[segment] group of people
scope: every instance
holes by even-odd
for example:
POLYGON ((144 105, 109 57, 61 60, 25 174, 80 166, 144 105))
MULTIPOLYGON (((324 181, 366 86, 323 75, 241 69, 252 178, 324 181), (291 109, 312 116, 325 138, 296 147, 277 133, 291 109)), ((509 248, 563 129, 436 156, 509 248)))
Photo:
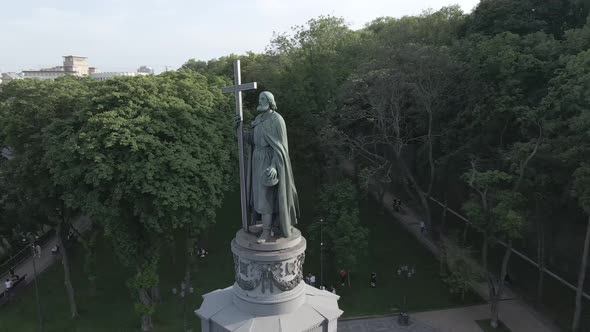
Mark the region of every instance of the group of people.
POLYGON ((402 203, 401 199, 395 198, 393 198, 392 205, 394 211, 396 212, 400 212, 401 210, 402 203))
POLYGON ((196 252, 199 257, 202 258, 206 257, 207 253, 208 255, 208 250, 207 252, 204 248, 198 247, 197 248, 196 252))
MULTIPOLYGON (((314 287, 316 287, 316 276, 310 273, 308 273, 308 274, 305 278, 305 282, 311 286, 314 287)), ((334 294, 336 294, 336 290, 334 286, 331 286, 329 290, 331 292, 334 294)), ((324 285, 320 285, 319 289, 323 290, 327 290, 326 286, 324 285)))
POLYGON ((13 268, 12 267, 9 271, 9 278, 6 279, 5 284, 5 295, 9 300, 10 298, 12 289, 16 282, 18 281, 20 277, 15 273, 13 268))

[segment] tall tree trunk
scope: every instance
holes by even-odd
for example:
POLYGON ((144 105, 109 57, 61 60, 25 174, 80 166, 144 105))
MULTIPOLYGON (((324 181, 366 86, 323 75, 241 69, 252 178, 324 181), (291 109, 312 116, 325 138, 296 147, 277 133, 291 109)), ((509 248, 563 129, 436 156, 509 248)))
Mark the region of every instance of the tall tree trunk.
MULTIPOLYGON (((143 332, 151 331, 153 328, 152 318, 152 314, 146 311, 142 314, 141 319, 141 327, 143 332)), ((138 292, 140 302, 147 308, 151 307, 153 304, 152 299, 149 293, 148 294, 148 289, 140 288, 138 292)))
POLYGON ((482 245, 481 255, 481 263, 484 269, 484 271, 487 271, 488 269, 487 259, 488 253, 488 246, 489 238, 487 233, 486 231, 483 235, 484 237, 482 245))
POLYGON ((590 214, 588 220, 586 234, 584 243, 582 259, 579 272, 578 281, 575 300, 575 311, 572 326, 572 330, 575 332, 579 331, 580 325, 580 319, 582 308, 582 295, 584 288, 584 284, 586 273, 588 260, 588 256, 590 244, 590 214))
POLYGON ((428 110, 428 154, 430 170, 430 174, 427 192, 427 195, 430 196, 431 194, 435 176, 435 166, 433 158, 433 137, 432 133, 433 121, 433 117, 432 110, 428 110))
POLYGON ((500 279, 496 288, 495 286, 496 291, 494 295, 491 299, 491 326, 497 329, 499 320, 499 304, 503 294, 507 272, 508 265, 509 261, 512 251, 512 241, 510 240, 507 247, 503 257, 500 275, 500 279))
MULTIPOLYGON (((447 211, 447 201, 445 198, 445 204, 443 208, 441 219, 441 223, 439 229, 439 240, 441 244, 443 243, 444 230, 447 211)), ((441 248, 440 253, 441 251, 440 264, 439 268, 440 270, 440 274, 445 277, 447 273, 446 268, 446 249, 444 245, 441 245, 441 248)), ((462 293, 462 299, 464 295, 462 293)))
POLYGON ((545 264, 545 244, 544 231, 541 218, 537 218, 537 253, 538 273, 537 296, 537 300, 540 305, 542 302, 544 286, 545 264))
POLYGON ((385 214, 386 209, 384 201, 384 197, 386 192, 386 189, 381 182, 381 184, 378 183, 379 191, 379 209, 381 213, 381 214, 385 214))
POLYGON ((469 225, 469 223, 465 222, 464 228, 463 231, 463 246, 467 245, 466 244, 467 236, 469 225))
POLYGON ((64 274, 64 283, 66 290, 70 307, 70 315, 72 319, 78 316, 77 308, 77 304, 75 298, 75 292, 71 280, 71 275, 70 270, 69 259, 68 254, 66 248, 63 243, 62 234, 62 226, 63 222, 59 222, 57 225, 56 230, 57 241, 61 251, 61 258, 64 274))

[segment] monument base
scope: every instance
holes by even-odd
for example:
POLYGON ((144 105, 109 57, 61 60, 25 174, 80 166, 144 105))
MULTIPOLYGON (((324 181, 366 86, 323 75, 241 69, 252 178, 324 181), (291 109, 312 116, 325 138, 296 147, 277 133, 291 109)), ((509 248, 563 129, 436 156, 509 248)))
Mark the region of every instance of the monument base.
MULTIPOLYGON (((217 290, 204 295, 204 301, 201 307, 195 312, 201 319, 201 332, 210 332, 232 331, 239 332, 311 332, 337 332, 337 320, 342 313, 337 304, 339 296, 305 284, 304 287, 303 302, 296 310, 283 314, 258 316, 241 310, 236 302, 241 300, 234 293, 233 287, 217 290)), ((272 304, 268 309, 272 310, 272 304)))
POLYGON ((259 245, 254 235, 240 230, 230 245, 234 257, 235 281, 233 286, 205 294, 203 303, 196 313, 201 319, 202 332, 240 331, 257 332, 325 332, 337 330, 337 320, 343 312, 338 307, 339 296, 303 283, 303 265, 305 257, 306 240, 297 229, 293 228, 291 238, 276 238, 259 245))

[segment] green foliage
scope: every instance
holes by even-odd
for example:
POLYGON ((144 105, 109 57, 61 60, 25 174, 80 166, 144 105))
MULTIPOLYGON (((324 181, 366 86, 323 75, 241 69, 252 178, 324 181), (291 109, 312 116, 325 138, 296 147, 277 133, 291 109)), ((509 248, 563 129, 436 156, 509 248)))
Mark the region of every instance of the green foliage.
POLYGON ((490 235, 498 235, 512 239, 520 238, 525 219, 522 210, 524 200, 521 194, 507 188, 514 178, 505 172, 495 170, 480 172, 474 169, 463 175, 463 179, 472 187, 477 194, 472 195, 463 205, 463 210, 470 220, 483 229, 490 235))
POLYGON ((451 293, 460 295, 463 300, 466 293, 468 293, 475 285, 483 279, 484 273, 479 265, 473 260, 471 250, 460 247, 450 240, 446 240, 443 244, 444 252, 444 257, 449 273, 443 279, 448 285, 451 293))
POLYGON ((565 28, 570 27, 574 27, 580 23, 580 16, 584 15, 584 10, 572 0, 482 0, 477 6, 470 18, 467 31, 471 33, 481 33, 489 35, 493 35, 507 31, 519 34, 524 34, 542 31, 560 36, 565 28))
POLYGON ((367 251, 368 228, 360 224, 358 203, 359 199, 357 191, 353 184, 348 181, 341 181, 336 183, 324 185, 321 190, 319 202, 320 212, 320 219, 323 219, 323 226, 318 223, 314 223, 309 227, 310 237, 313 240, 317 240, 320 236, 320 229, 323 227, 324 237, 324 248, 334 257, 337 267, 342 268, 349 269, 357 264, 358 260, 364 257, 367 251))
POLYGON ((578 200, 580 205, 586 212, 586 213, 590 214, 590 165, 584 164, 579 168, 578 168, 574 174, 575 181, 574 183, 578 200))

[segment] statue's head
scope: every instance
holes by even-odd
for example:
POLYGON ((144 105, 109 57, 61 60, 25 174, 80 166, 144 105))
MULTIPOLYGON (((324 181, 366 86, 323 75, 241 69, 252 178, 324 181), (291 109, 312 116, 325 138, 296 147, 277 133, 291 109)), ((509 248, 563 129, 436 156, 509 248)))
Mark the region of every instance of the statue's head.
POLYGON ((274 111, 278 110, 277 109, 276 103, 273 94, 267 91, 264 91, 260 94, 259 99, 259 104, 257 108, 257 111, 262 112, 264 112, 270 109, 274 111))

